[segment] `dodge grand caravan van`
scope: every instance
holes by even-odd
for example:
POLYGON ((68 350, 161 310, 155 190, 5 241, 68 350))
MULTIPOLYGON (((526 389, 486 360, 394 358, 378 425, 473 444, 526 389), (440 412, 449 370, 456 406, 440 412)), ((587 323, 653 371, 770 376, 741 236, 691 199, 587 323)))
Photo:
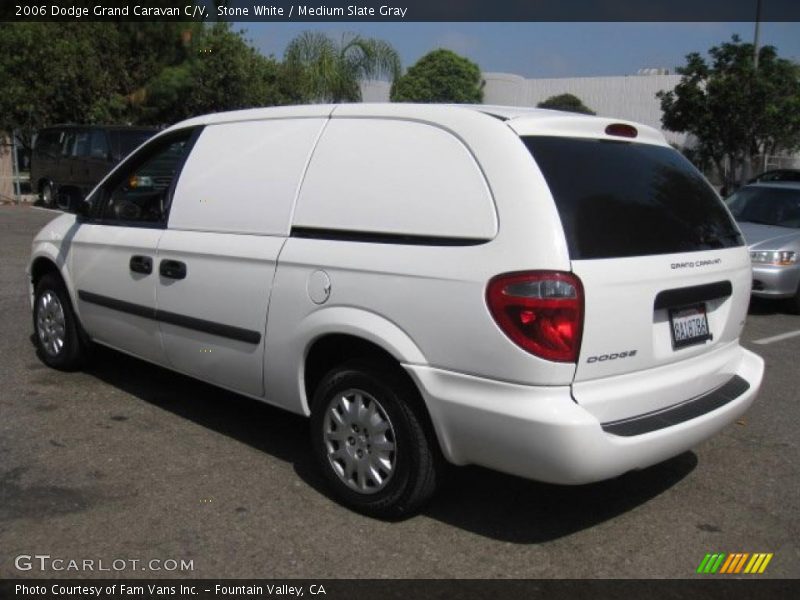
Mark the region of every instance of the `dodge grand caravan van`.
POLYGON ((433 494, 445 463, 474 464, 545 482, 577 484, 610 478, 663 461, 699 444, 737 418, 752 402, 763 378, 763 360, 739 345, 751 286, 750 257, 733 219, 708 183, 657 131, 634 123, 541 110, 407 105, 340 105, 259 109, 197 117, 160 132, 107 175, 84 202, 76 202, 35 237, 29 271, 35 335, 41 360, 59 370, 79 367, 91 343, 101 344, 310 418, 313 453, 335 496, 353 509, 379 516, 409 515, 433 494))

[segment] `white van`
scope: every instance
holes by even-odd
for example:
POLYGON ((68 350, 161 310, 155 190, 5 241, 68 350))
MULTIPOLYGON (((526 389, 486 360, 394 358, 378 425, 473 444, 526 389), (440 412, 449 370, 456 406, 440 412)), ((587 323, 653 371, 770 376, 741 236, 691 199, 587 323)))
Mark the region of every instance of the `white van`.
POLYGON ((257 109, 205 116, 182 122, 150 139, 107 176, 87 198, 45 227, 35 238, 29 271, 34 325, 41 359, 53 368, 76 369, 92 341, 309 417, 315 457, 338 499, 356 510, 388 518, 411 513, 433 494, 445 463, 475 464, 537 480, 565 484, 589 483, 655 464, 690 449, 738 418, 753 401, 763 377, 763 360, 739 345, 751 288, 750 257, 734 221, 709 184, 657 131, 635 123, 549 111, 482 106, 380 105, 355 104, 257 109))

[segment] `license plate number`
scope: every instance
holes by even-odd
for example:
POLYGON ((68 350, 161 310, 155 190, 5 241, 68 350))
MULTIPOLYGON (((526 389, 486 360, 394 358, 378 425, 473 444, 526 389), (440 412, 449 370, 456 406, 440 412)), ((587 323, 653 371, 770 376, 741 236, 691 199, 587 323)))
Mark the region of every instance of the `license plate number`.
POLYGON ((669 310, 669 316, 673 348, 676 349, 696 344, 703 343, 708 340, 712 339, 708 324, 705 304, 698 305, 669 310))

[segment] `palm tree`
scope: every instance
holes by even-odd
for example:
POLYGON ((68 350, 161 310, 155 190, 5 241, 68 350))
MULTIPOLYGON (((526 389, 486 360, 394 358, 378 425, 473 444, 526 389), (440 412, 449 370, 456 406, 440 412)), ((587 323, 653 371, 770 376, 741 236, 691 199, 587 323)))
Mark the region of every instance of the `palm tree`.
POLYGON ((392 46, 385 41, 353 35, 345 35, 339 43, 322 33, 306 31, 295 38, 288 44, 285 55, 286 68, 298 75, 304 89, 305 95, 310 101, 329 102, 356 102, 361 100, 360 81, 367 79, 375 79, 387 76, 392 82, 400 76, 401 69, 399 56, 392 46))

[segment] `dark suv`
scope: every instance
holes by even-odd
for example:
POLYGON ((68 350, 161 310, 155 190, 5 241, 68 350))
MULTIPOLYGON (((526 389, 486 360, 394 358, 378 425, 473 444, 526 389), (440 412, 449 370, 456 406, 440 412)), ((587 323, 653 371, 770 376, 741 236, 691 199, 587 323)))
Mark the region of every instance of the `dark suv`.
POLYGON ((33 188, 38 191, 41 200, 45 206, 55 206, 57 198, 73 194, 86 195, 110 169, 134 149, 157 132, 156 128, 116 126, 102 126, 60 125, 41 130, 38 134, 32 155, 30 180, 33 188))

